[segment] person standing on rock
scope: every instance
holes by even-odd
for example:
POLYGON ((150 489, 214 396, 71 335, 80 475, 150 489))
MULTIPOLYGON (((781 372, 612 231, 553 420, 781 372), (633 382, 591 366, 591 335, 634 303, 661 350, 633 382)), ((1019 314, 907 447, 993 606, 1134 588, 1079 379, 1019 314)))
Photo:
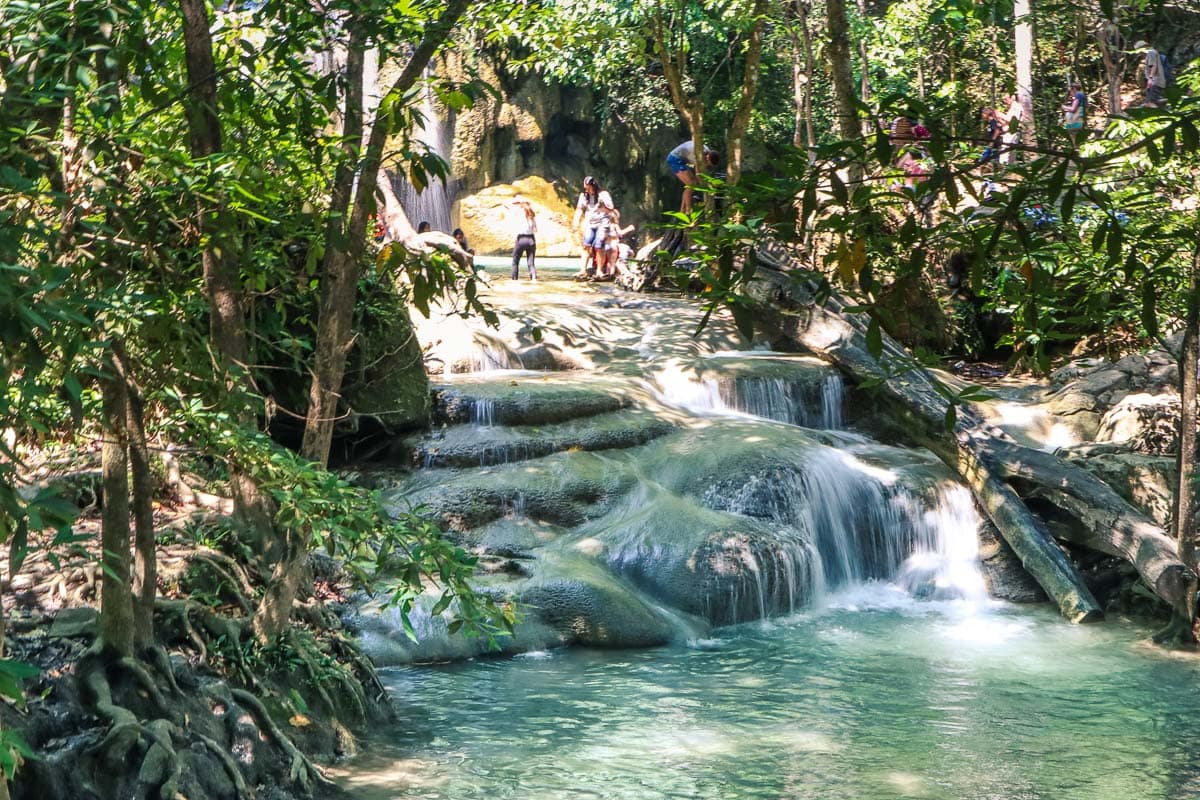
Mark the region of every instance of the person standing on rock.
MULTIPOLYGON (((687 140, 676 147, 668 154, 666 162, 670 170, 684 185, 680 209, 682 213, 690 213, 691 209, 693 190, 698 181, 694 167, 695 161, 695 148, 693 140, 687 140)), ((705 162, 709 167, 716 167, 720 161, 720 155, 705 145, 703 151, 705 162)))
POLYGON ((571 226, 581 231, 582 237, 581 242, 584 253, 580 272, 575 278, 584 280, 588 275, 589 262, 594 270, 598 270, 604 262, 608 230, 614 211, 614 205, 611 195, 603 189, 594 177, 589 176, 584 179, 583 191, 579 197, 571 226))
POLYGON ((518 197, 513 202, 521 213, 521 217, 512 256, 511 280, 519 280, 519 262, 522 255, 526 256, 528 269, 531 281, 537 281, 537 277, 535 265, 536 243, 536 218, 534 210, 530 202, 524 198, 518 197))

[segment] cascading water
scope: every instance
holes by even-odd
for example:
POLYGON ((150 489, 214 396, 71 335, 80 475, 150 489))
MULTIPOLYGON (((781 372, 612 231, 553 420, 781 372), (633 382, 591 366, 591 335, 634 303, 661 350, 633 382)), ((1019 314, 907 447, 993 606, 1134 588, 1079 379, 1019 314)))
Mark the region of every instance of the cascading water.
POLYGON ((477 427, 482 427, 489 428, 495 426, 495 400, 492 398, 479 398, 474 401, 471 406, 471 424, 477 427))
MULTIPOLYGON (((445 180, 431 177, 427 185, 420 191, 404 177, 396 175, 393 187, 414 229, 423 221, 428 222, 434 230, 449 233, 453 228, 451 212, 457 182, 449 176, 445 180)), ((432 85, 427 81, 422 90, 420 111, 421 121, 413 132, 413 139, 423 144, 432 153, 449 162, 452 148, 453 128, 452 121, 445 121, 441 118, 432 85)))
POLYGON ((786 378, 747 377, 719 378, 708 377, 698 378, 684 370, 666 370, 655 375, 660 399, 665 403, 703 414, 735 414, 748 415, 799 426, 833 430, 842 429, 844 393, 842 377, 836 373, 825 376, 819 383, 786 378))
POLYGON ((836 373, 829 376, 823 381, 821 390, 822 408, 822 427, 829 429, 835 429, 839 430, 843 428, 844 384, 841 374, 836 373))
POLYGON ((951 485, 937 487, 932 505, 895 482, 887 471, 872 467, 842 451, 817 447, 796 469, 771 471, 735 487, 714 486, 704 499, 707 506, 769 522, 777 529, 777 538, 770 546, 726 548, 715 571, 732 576, 710 599, 713 620, 737 622, 792 612, 805 605, 820 605, 838 590, 873 582, 891 582, 915 598, 984 600, 986 593, 977 564, 977 529, 979 521, 967 489, 951 485))

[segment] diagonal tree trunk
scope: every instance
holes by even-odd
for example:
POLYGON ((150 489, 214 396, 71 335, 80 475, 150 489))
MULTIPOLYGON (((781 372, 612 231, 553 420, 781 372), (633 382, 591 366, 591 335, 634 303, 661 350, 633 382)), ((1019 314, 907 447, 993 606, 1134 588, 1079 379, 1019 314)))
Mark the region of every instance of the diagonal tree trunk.
MULTIPOLYGON (((360 267, 365 251, 368 217, 377 205, 375 199, 384 147, 393 130, 392 116, 384 114, 376 116, 360 158, 347 160, 358 168, 348 173, 339 170, 333 192, 335 212, 329 218, 321 277, 321 295, 308 411, 301 453, 323 467, 328 461, 348 354, 353 342, 352 324, 360 267), (342 202, 350 213, 335 213, 342 202)), ((309 547, 302 531, 285 530, 282 555, 276 563, 252 622, 254 634, 262 642, 272 641, 285 631, 306 565, 309 547)), ((421 40, 385 96, 397 102, 420 80, 435 52, 444 44, 463 13, 471 6, 471 0, 450 0, 436 20, 427 26, 421 40)), ((347 75, 347 106, 343 140, 348 156, 358 155, 362 131, 363 71, 365 34, 355 34, 352 26, 347 75)))

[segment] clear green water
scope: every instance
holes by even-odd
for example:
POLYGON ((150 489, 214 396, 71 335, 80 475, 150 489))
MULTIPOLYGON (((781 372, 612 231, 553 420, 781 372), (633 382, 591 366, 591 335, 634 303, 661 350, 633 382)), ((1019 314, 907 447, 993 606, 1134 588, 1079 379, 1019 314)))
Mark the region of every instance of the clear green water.
POLYGON ((724 630, 714 639, 679 647, 639 651, 560 651, 510 659, 392 670, 385 677, 400 707, 402 725, 381 735, 371 754, 342 768, 342 780, 357 798, 495 798, 550 799, 768 798, 1008 800, 1144 800, 1200 797, 1200 660, 1159 652, 1146 643, 1146 631, 1121 622, 1070 628, 1048 610, 913 603, 879 586, 839 599, 840 608, 724 630))

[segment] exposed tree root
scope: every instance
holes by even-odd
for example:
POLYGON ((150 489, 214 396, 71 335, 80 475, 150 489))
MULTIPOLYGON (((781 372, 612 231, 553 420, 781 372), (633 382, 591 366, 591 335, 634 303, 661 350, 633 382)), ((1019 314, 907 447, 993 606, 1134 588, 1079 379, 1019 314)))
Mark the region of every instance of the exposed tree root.
POLYGON ((291 759, 289 776, 291 781, 310 793, 317 787, 334 789, 335 785, 325 777, 282 731, 274 721, 261 701, 251 693, 240 689, 231 689, 231 695, 237 702, 250 710, 260 728, 266 731, 276 743, 291 759))
POLYGON ((204 745, 207 750, 220 762, 233 783, 235 788, 237 800, 250 800, 253 796, 236 762, 226 749, 213 739, 194 731, 193 736, 204 745))
POLYGON ((170 600, 161 598, 155 604, 156 610, 162 613, 163 617, 160 623, 167 630, 172 630, 172 625, 177 634, 193 645, 201 664, 210 664, 210 641, 220 643, 219 653, 232 666, 236 678, 246 686, 257 689, 260 683, 247 661, 243 649, 243 644, 246 624, 239 619, 221 615, 204 605, 190 600, 170 600), (201 628, 208 638, 200 633, 201 628))
POLYGON ((181 772, 180 760, 172 742, 172 735, 179 730, 169 719, 157 719, 144 725, 134 712, 114 701, 108 670, 118 669, 144 688, 150 687, 149 695, 159 706, 161 713, 167 713, 167 707, 148 672, 131 659, 108 660, 97 648, 81 659, 77 672, 80 683, 90 695, 96 713, 111 724, 109 730, 102 740, 91 749, 113 767, 126 765, 135 749, 146 743, 146 751, 138 771, 135 797, 147 798, 156 796, 162 800, 175 800, 181 772))

